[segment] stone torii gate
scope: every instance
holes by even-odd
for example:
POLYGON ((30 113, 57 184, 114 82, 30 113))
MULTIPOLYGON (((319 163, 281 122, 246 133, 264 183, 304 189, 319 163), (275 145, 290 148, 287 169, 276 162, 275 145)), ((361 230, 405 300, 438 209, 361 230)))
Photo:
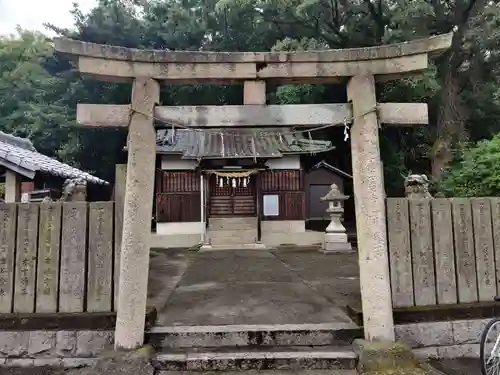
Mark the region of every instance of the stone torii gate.
POLYGON ((77 59, 80 72, 100 80, 133 82, 131 106, 82 104, 78 106, 78 122, 88 126, 129 126, 127 180, 126 186, 115 343, 117 348, 132 349, 142 345, 144 338, 144 321, 149 263, 150 221, 152 209, 156 144, 154 118, 195 127, 246 126, 316 126, 332 124, 343 125, 346 120, 353 122, 350 128, 362 303, 363 309, 365 338, 369 340, 383 340, 394 341, 394 330, 387 248, 385 199, 379 142, 379 123, 391 125, 417 125, 427 123, 427 104, 376 103, 375 81, 396 79, 401 76, 424 70, 428 67, 429 54, 442 52, 451 45, 451 33, 416 41, 376 47, 306 52, 172 52, 156 50, 142 50, 81 42, 67 39, 56 39, 54 49, 77 59), (159 82, 166 84, 244 84, 244 106, 175 107, 159 107, 159 82), (348 104, 266 106, 265 81, 282 84, 347 82, 348 104))

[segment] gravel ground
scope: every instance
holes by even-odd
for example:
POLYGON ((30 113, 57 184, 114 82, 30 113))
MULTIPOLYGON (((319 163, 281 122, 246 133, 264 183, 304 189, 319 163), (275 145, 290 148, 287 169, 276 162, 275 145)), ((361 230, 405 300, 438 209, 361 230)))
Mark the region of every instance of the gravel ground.
MULTIPOLYGON (((480 364, 479 360, 469 359, 456 359, 454 360, 447 360, 433 361, 432 364, 435 368, 447 375, 480 375, 480 364)), ((79 370, 56 370, 48 368, 35 367, 33 368, 0 368, 0 375, 75 375, 79 370)))

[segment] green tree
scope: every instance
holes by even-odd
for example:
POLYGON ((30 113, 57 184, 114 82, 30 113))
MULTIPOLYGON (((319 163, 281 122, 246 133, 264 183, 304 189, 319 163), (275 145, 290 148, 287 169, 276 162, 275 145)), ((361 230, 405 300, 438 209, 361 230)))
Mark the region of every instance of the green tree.
MULTIPOLYGON (((382 149, 388 194, 396 194, 402 184, 402 176, 409 170, 432 174, 438 179, 451 158, 456 144, 488 138, 500 131, 499 71, 499 7, 497 3, 478 0, 452 0, 445 2, 430 0, 364 0, 360 1, 326 0, 100 0, 91 12, 84 14, 76 7, 74 11, 76 30, 64 30, 49 26, 61 35, 89 42, 114 44, 138 48, 154 48, 176 50, 252 51, 339 48, 374 45, 417 38, 456 30, 452 49, 440 57, 433 58, 431 69, 421 75, 379 85, 377 89, 380 101, 422 101, 430 103, 430 126, 420 129, 385 129, 382 134, 382 149)), ((41 36, 34 42, 27 43, 24 36, 8 41, 13 46, 3 49, 2 71, 9 71, 10 79, 0 78, 0 117, 4 130, 32 137, 41 150, 57 155, 107 179, 112 179, 114 164, 123 157, 121 151, 125 143, 125 134, 112 129, 85 129, 74 126, 76 103, 130 103, 130 86, 84 80, 71 62, 64 57, 51 55, 50 42, 41 36), (30 46, 27 61, 17 58, 15 50, 22 44, 30 46)), ((242 104, 242 86, 194 85, 163 87, 161 97, 163 104, 242 104)), ((275 103, 300 103, 343 102, 347 100, 344 85, 294 85, 276 87, 269 85, 269 101, 275 103)), ((337 150, 325 156, 345 170, 350 168, 349 143, 343 141, 343 129, 333 128, 314 136, 330 138, 337 146, 337 150)), ((305 158, 315 160, 321 156, 305 158)))
POLYGON ((49 40, 41 34, 19 30, 19 35, 0 38, 0 103, 0 130, 20 136, 30 138, 39 151, 50 156, 56 156, 59 149, 68 139, 68 127, 74 117, 62 98, 65 91, 65 80, 58 76, 51 73, 51 69, 54 62, 52 47, 49 40))
POLYGON ((473 146, 459 148, 456 153, 456 158, 450 168, 444 173, 442 181, 438 185, 438 190, 445 195, 455 197, 499 196, 500 196, 500 133, 489 140, 484 140, 479 142, 473 146))

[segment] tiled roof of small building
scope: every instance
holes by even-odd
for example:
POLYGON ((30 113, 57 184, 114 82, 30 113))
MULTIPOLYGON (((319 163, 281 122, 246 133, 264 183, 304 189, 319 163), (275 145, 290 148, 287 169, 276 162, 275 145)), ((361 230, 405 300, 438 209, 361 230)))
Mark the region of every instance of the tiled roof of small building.
POLYGON ((207 131, 199 131, 182 129, 176 130, 161 129, 157 131, 157 154, 178 154, 187 159, 218 158, 275 158, 280 157, 284 154, 303 154, 324 152, 332 149, 330 141, 314 140, 302 137, 301 134, 291 134, 288 129, 277 130, 237 129, 211 129, 207 131))
POLYGON ((89 182, 97 184, 107 184, 107 182, 99 178, 39 153, 28 139, 20 138, 0 131, 0 164, 9 169, 15 170, 18 173, 30 178, 37 172, 41 172, 64 178, 82 178, 89 182))

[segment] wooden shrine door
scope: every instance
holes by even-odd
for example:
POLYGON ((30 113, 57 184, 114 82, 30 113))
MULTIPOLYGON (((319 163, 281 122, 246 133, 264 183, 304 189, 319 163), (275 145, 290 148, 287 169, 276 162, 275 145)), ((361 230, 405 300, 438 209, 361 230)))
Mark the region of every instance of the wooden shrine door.
POLYGON ((241 179, 235 178, 236 185, 234 188, 232 178, 227 179, 223 177, 223 186, 220 185, 220 178, 215 175, 210 175, 209 180, 209 215, 212 217, 233 217, 256 216, 257 212, 256 207, 256 176, 249 176, 250 182, 244 186, 241 179))

